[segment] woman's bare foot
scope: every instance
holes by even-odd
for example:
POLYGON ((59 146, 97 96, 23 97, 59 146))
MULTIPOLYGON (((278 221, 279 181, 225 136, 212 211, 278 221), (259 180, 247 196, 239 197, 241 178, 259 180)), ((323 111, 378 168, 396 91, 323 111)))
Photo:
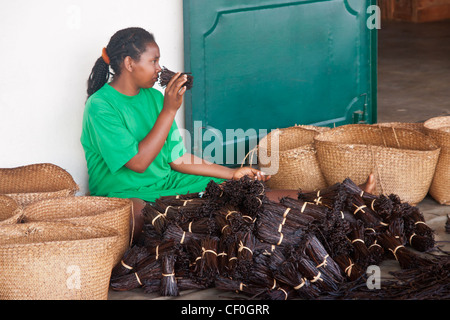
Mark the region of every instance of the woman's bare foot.
POLYGON ((373 193, 375 189, 376 185, 376 181, 375 177, 373 173, 371 173, 364 184, 360 185, 360 188, 365 192, 369 193, 373 193))

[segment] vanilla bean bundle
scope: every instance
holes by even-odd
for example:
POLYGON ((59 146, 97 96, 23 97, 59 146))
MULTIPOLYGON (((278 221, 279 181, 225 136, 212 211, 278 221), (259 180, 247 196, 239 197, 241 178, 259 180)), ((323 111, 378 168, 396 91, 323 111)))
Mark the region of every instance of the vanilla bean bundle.
MULTIPOLYGON (((297 200, 292 199, 292 201, 295 201, 295 208, 289 207, 290 198, 282 198, 280 201, 281 204, 270 202, 265 204, 264 209, 260 214, 261 215, 270 213, 273 214, 277 214, 284 223, 289 225, 294 228, 307 227, 315 221, 315 218, 310 215, 304 214, 303 213, 307 207, 307 203, 306 202, 302 205, 301 209, 297 209, 300 204, 297 200)), ((311 206, 308 210, 310 211, 311 206)))
POLYGON ((163 235, 163 239, 166 240, 173 240, 177 244, 187 244, 192 240, 200 240, 205 236, 202 234, 198 234, 186 231, 183 230, 178 224, 174 223, 169 223, 164 231, 163 235))
MULTIPOLYGON (((310 202, 306 201, 293 199, 294 198, 285 197, 280 200, 281 204, 289 208, 297 209, 302 214, 308 216, 316 221, 320 223, 326 220, 327 215, 326 212, 327 207, 320 204, 315 204, 314 202, 310 202)), ((309 220, 311 219, 305 218, 309 220)))
POLYGON ((379 215, 369 207, 368 207, 363 199, 358 195, 351 195, 348 199, 348 208, 353 214, 357 219, 362 220, 367 227, 375 227, 386 226, 379 215))
POLYGON ((354 281, 358 279, 364 275, 365 273, 365 269, 360 266, 352 260, 349 256, 343 255, 339 255, 334 258, 334 259, 340 267, 349 280, 354 281))
POLYGON ((307 235, 304 242, 301 246, 303 248, 303 252, 316 264, 316 268, 320 270, 326 270, 333 278, 335 282, 343 282, 344 280, 341 269, 337 263, 333 259, 325 249, 321 242, 313 235, 307 235))
POLYGON ((311 284, 310 280, 303 276, 299 271, 295 263, 291 261, 287 260, 278 265, 276 269, 272 271, 276 280, 289 286, 296 291, 299 297, 306 299, 313 299, 317 297, 320 292, 316 287, 311 284))
MULTIPOLYGON (((176 73, 170 70, 165 67, 163 67, 161 72, 159 76, 159 83, 161 87, 165 88, 176 73)), ((181 75, 185 75, 187 76, 187 80, 183 86, 185 86, 187 90, 191 89, 193 85, 193 76, 189 73, 181 73, 181 75)))
POLYGON ((156 231, 160 234, 162 235, 164 232, 167 226, 167 222, 165 212, 161 212, 154 206, 148 203, 144 208, 142 211, 143 219, 144 219, 144 223, 153 226, 156 231))
POLYGON ((301 239, 301 238, 305 232, 302 228, 295 229, 291 228, 282 224, 274 219, 270 219, 267 215, 260 215, 257 221, 256 230, 256 235, 260 240, 276 246, 281 246, 296 245, 301 239))
POLYGON ((427 259, 404 247, 400 241, 388 231, 380 234, 379 237, 379 241, 381 245, 389 250, 397 261, 402 269, 419 268, 430 265, 432 263, 431 260, 427 259))
MULTIPOLYGON (((111 287, 115 290, 129 290, 140 287, 146 292, 158 292, 162 295, 178 295, 180 290, 216 287, 222 290, 240 292, 253 298, 270 299, 286 299, 297 298, 310 299, 348 296, 363 297, 370 295, 359 282, 363 282, 367 265, 376 264, 389 257, 386 253, 392 253, 393 258, 397 259, 403 271, 399 277, 419 288, 413 295, 419 297, 434 296, 430 290, 440 291, 445 297, 447 287, 445 281, 448 271, 441 271, 439 280, 433 279, 431 270, 450 266, 441 258, 428 259, 404 247, 408 245, 419 251, 427 251, 434 246, 433 232, 426 224, 419 209, 401 202, 397 195, 377 196, 364 192, 349 179, 314 193, 299 193, 298 199, 282 198, 279 203, 271 201, 265 195, 266 188, 263 182, 244 177, 239 180, 230 180, 220 184, 211 181, 203 193, 161 197, 144 208, 144 228, 135 245, 125 253, 121 263, 114 267, 111 279, 111 287), (417 281, 408 277, 417 276, 417 281)), ((406 287, 397 282, 386 290, 386 296, 402 297, 401 291, 406 287)))
POLYGON ((135 271, 135 272, 118 277, 112 278, 110 283, 113 290, 120 291, 126 291, 141 287, 142 287, 145 280, 152 279, 156 279, 160 277, 161 271, 161 265, 160 260, 155 259, 150 263, 141 269, 135 271))
POLYGON ((139 262, 150 256, 151 252, 145 247, 140 247, 135 245, 127 249, 122 258, 121 262, 119 263, 113 268, 111 276, 113 278, 117 278, 124 275, 131 273, 135 270, 139 262))
POLYGON ((218 276, 215 281, 215 284, 216 288, 221 290, 228 291, 233 291, 237 293, 241 292, 251 296, 258 295, 264 292, 265 292, 266 288, 262 287, 258 287, 253 285, 250 285, 242 281, 218 276))
POLYGON ((364 238, 365 231, 364 224, 359 219, 353 226, 352 231, 350 235, 350 239, 352 244, 354 248, 353 256, 355 261, 362 267, 367 267, 370 257, 370 253, 365 243, 364 238))
POLYGON ((163 296, 178 296, 179 292, 177 282, 175 278, 175 271, 174 269, 176 257, 172 254, 166 254, 162 256, 161 269, 161 275, 160 294, 163 296))

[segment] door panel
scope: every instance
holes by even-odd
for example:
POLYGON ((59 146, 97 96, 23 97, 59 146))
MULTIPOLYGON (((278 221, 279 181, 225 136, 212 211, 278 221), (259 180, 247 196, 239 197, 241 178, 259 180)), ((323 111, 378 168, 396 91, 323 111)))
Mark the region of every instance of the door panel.
MULTIPOLYGON (((226 146, 240 144, 249 148, 271 129, 287 127, 299 124, 312 124, 326 126, 335 126, 356 122, 376 123, 376 29, 367 28, 367 7, 376 1, 370 0, 264 1, 208 0, 185 0, 184 5, 185 58, 185 69, 194 75, 194 87, 187 93, 185 102, 186 114, 186 129, 194 134, 194 122, 198 122, 192 151, 200 156, 202 150, 211 146, 211 140, 205 141, 203 134, 207 131, 210 136, 214 131, 223 148, 223 159, 226 159, 226 146), (227 130, 241 129, 248 134, 235 138, 226 134, 227 130)), ((242 158, 234 153, 235 161, 222 161, 226 164, 239 164, 242 158)))

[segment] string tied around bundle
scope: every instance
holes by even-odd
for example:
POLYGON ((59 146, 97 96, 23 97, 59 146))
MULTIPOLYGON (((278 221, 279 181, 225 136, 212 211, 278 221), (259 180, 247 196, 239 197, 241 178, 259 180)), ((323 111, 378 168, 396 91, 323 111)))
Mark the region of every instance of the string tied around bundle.
POLYGON ((238 252, 240 252, 245 249, 245 250, 249 251, 253 256, 253 251, 249 248, 245 246, 244 245, 242 241, 240 241, 239 245, 238 252))
POLYGON ((405 248, 404 247, 403 245, 399 245, 395 248, 393 249, 395 250, 393 250, 389 248, 389 249, 393 254, 396 260, 398 260, 398 258, 396 254, 397 250, 401 248, 405 248))

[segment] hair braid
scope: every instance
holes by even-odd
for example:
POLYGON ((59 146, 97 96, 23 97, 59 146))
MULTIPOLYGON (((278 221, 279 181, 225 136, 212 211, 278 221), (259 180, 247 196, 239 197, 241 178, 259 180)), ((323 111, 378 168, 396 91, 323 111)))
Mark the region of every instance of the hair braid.
POLYGON ((147 31, 141 28, 128 28, 117 31, 111 38, 106 48, 110 61, 108 66, 101 56, 96 62, 92 70, 88 80, 88 87, 87 91, 88 97, 101 88, 104 84, 108 82, 110 75, 119 76, 121 72, 122 64, 125 58, 129 56, 134 60, 139 60, 141 55, 145 51, 147 43, 155 42, 154 36, 147 31), (110 73, 110 68, 114 72, 110 73))

